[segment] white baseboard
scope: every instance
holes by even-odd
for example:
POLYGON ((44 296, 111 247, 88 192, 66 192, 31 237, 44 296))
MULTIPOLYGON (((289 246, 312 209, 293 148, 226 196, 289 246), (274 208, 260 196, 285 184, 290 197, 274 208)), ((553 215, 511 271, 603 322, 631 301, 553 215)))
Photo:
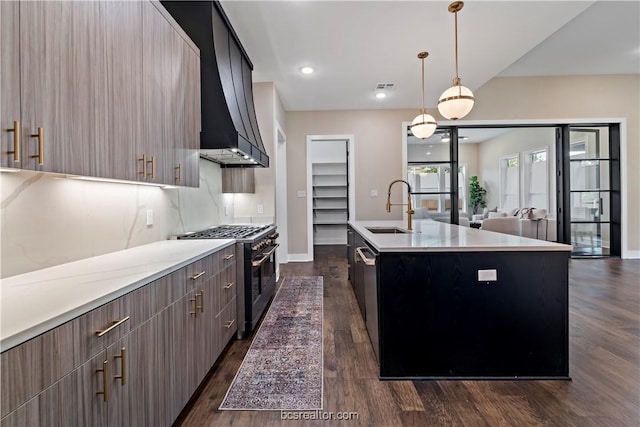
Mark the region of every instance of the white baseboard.
POLYGON ((640 251, 635 251, 625 250, 627 251, 623 251, 622 256, 623 259, 640 259, 640 251))
POLYGON ((289 262, 308 262, 313 261, 313 256, 305 253, 306 254, 289 254, 288 259, 289 262))

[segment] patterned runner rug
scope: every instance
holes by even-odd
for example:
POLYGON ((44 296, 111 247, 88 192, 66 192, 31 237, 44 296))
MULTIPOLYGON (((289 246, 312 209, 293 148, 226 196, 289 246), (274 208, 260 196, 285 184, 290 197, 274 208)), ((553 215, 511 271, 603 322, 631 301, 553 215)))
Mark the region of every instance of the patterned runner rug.
POLYGON ((288 277, 284 279, 223 401, 220 410, 322 410, 323 396, 323 278, 319 276, 312 277, 288 277))

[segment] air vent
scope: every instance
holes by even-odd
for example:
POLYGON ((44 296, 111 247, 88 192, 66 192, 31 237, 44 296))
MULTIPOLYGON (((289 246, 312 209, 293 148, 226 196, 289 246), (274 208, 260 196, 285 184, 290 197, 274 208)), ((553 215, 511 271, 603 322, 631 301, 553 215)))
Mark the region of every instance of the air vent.
POLYGON ((376 90, 390 90, 394 88, 394 84, 392 83, 378 83, 376 87, 376 90))

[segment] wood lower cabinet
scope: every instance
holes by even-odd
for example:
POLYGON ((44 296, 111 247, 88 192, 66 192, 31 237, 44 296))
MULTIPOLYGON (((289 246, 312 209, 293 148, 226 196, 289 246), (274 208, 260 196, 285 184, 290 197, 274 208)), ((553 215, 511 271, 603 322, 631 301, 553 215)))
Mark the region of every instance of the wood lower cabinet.
POLYGON ((173 423, 237 330, 235 290, 235 246, 231 245, 205 257, 1 354, 1 408, 0 427, 43 425, 86 426, 165 426, 173 423), (108 330, 100 337, 96 332, 108 330))

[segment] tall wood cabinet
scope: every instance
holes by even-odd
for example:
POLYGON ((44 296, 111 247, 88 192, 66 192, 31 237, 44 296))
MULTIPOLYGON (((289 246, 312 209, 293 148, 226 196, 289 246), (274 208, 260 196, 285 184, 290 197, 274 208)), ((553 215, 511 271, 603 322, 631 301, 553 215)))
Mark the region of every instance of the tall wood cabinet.
POLYGON ((235 246, 231 245, 205 257, 1 354, 1 427, 21 425, 108 426, 167 426, 173 423, 237 330, 235 305, 235 246))
POLYGON ((0 111, 2 166, 22 169, 177 185, 197 186, 198 154, 200 123, 199 50, 158 2, 97 1, 93 2, 26 2, 0 1, 1 55, 0 80, 2 96, 0 111))

